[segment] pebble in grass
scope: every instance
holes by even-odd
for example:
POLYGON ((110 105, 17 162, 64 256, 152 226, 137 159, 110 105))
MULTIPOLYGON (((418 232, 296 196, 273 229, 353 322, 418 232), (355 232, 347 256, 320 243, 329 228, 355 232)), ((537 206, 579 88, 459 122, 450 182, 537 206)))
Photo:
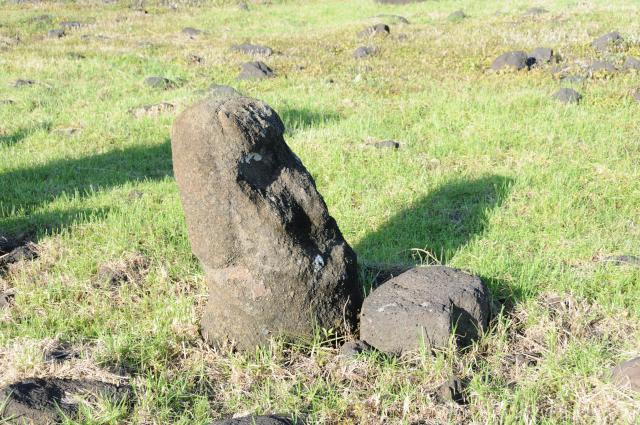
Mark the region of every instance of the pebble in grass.
POLYGON ((370 56, 375 54, 379 51, 376 47, 372 46, 360 46, 354 50, 353 55, 352 53, 353 58, 358 59, 362 59, 370 56))
POLYGON ((163 77, 155 76, 151 76, 153 77, 148 77, 144 79, 144 84, 153 88, 162 89, 170 89, 176 86, 175 82, 167 78, 163 77))
POLYGON ((371 37, 380 35, 382 36, 386 36, 390 34, 390 27, 386 24, 380 23, 366 28, 358 34, 361 37, 371 37))

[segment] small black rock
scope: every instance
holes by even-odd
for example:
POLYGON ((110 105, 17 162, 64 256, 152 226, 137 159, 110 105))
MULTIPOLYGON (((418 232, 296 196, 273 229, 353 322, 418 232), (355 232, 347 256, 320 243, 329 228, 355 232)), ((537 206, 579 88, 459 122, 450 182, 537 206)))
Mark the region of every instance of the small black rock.
POLYGON ((385 36, 390 34, 390 28, 387 24, 379 23, 365 29, 359 33, 359 37, 368 37, 372 36, 381 35, 385 36))
POLYGON ((339 354, 345 357, 354 357, 364 352, 372 350, 371 346, 365 342, 360 340, 352 341, 346 342, 340 347, 339 354))
POLYGON ((609 48, 617 46, 621 44, 623 40, 620 34, 614 31, 603 35, 592 41, 591 46, 596 50, 600 52, 606 52, 609 48))
POLYGON ((149 86, 154 88, 165 89, 175 88, 175 82, 167 78, 163 77, 155 76, 145 78, 144 83, 149 86))
POLYGON ((65 36, 65 31, 61 29, 53 29, 48 31, 47 36, 50 38, 61 38, 65 36))
POLYGON ((612 63, 605 61, 594 61, 589 67, 588 71, 592 74, 601 73, 614 73, 618 70, 612 63))
POLYGON ((355 59, 361 59, 372 55, 376 53, 377 53, 378 49, 376 47, 370 46, 361 46, 357 48, 356 48, 352 55, 355 59))
POLYGON ((264 63, 260 61, 255 61, 253 62, 249 62, 242 64, 240 73, 237 79, 244 80, 259 80, 268 78, 272 78, 274 74, 272 69, 264 63))
POLYGON ((494 60, 490 68, 495 71, 507 69, 520 70, 529 68, 531 62, 529 57, 526 52, 522 51, 511 51, 513 52, 508 52, 501 55, 494 60))
POLYGON ((530 16, 536 16, 548 13, 549 11, 541 7, 532 7, 525 12, 525 15, 530 16))

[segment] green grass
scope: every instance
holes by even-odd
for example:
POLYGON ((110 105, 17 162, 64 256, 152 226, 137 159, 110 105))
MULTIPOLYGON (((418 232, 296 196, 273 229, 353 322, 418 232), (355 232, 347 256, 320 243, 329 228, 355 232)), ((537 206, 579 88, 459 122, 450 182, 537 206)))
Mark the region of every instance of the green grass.
POLYGON ((0 98, 15 102, 0 105, 0 234, 10 239, 29 237, 38 243, 39 259, 14 264, 0 279, 0 288, 17 292, 12 307, 0 312, 0 386, 28 376, 97 377, 112 382, 125 375, 136 390, 132 409, 107 403, 85 411, 83 423, 157 423, 202 424, 237 413, 289 413, 306 417, 313 423, 568 423, 632 423, 640 421, 640 397, 612 386, 607 371, 618 362, 640 354, 640 268, 605 265, 598 259, 611 254, 640 255, 640 105, 627 95, 638 86, 638 74, 627 72, 574 85, 585 97, 580 105, 563 106, 550 97, 562 85, 546 68, 501 76, 486 71, 494 57, 508 50, 553 46, 576 73, 579 60, 602 58, 588 47, 592 38, 617 29, 629 44, 609 58, 620 65, 626 55, 640 55, 639 5, 622 0, 584 2, 540 0, 550 13, 530 19, 522 16, 529 2, 433 0, 399 7, 377 5, 372 0, 282 1, 240 9, 232 2, 212 2, 175 9, 147 3, 148 15, 123 5, 0 2, 0 98), (287 124, 286 140, 307 166, 344 234, 363 263, 445 263, 481 276, 505 309, 479 343, 463 353, 449 347, 433 355, 419 352, 395 359, 374 353, 351 362, 338 360, 331 335, 293 346, 280 342, 251 354, 215 353, 201 342, 196 324, 207 293, 200 267, 192 255, 171 166, 169 132, 175 113, 135 119, 128 109, 163 101, 177 104, 177 113, 202 97, 197 92, 213 83, 228 84, 273 106, 287 124), (231 44, 247 41, 265 44, 280 52, 265 60, 278 77, 260 82, 237 82, 238 64, 250 58, 228 51, 231 44), (362 41, 356 35, 380 13, 405 15, 411 25, 392 25, 392 37, 362 41), (438 403, 435 389, 454 373, 468 382, 468 405, 438 403), (63 365, 45 363, 42 352, 55 344, 66 344, 81 354, 63 365), (69 19, 88 24, 60 39, 46 39, 46 31, 69 19), (368 137, 399 140, 403 145, 396 153, 362 147, 368 137), (177 88, 165 91, 144 87, 145 76, 163 75, 179 83, 177 88), (105 266, 127 271, 133 278, 111 286, 98 276, 105 266), (380 46, 380 54, 360 62, 351 58, 352 50, 364 43, 380 46), (179 33, 187 25, 207 32, 191 41, 179 33), (456 23, 446 19, 449 13, 462 8, 470 17, 456 23), (14 88, 9 84, 20 77, 37 81, 33 86, 14 88), (187 63, 189 52, 204 57, 202 66, 187 63), (56 130, 78 126, 81 132, 67 137, 56 130), (80 39, 86 34, 110 36, 107 41, 80 39), (47 13, 51 20, 32 19, 47 13))

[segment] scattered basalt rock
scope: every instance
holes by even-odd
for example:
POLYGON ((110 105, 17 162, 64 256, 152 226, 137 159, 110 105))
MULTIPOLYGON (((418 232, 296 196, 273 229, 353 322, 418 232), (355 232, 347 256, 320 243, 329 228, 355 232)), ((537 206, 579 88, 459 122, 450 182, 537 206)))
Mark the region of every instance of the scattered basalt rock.
POLYGON ((529 61, 536 65, 541 65, 551 63, 554 59, 554 54, 553 49, 549 48, 542 47, 538 47, 533 50, 529 55, 530 58, 529 61))
POLYGON ((396 150, 400 148, 400 143, 396 141, 392 140, 383 140, 379 141, 371 140, 366 142, 366 145, 372 147, 379 149, 387 149, 396 150))
POLYGON ((234 88, 229 86, 223 85, 213 84, 208 88, 207 92, 209 96, 221 98, 222 97, 235 97, 242 96, 240 92, 239 92, 234 88))
POLYGON ((295 421, 289 417, 274 415, 269 415, 265 416, 248 416, 237 418, 233 418, 216 421, 211 425, 302 425, 303 422, 295 421))
POLYGON ((386 24, 380 23, 366 28, 358 34, 361 37, 368 37, 380 35, 385 36, 390 34, 390 27, 386 24))
POLYGON ((586 80, 587 79, 583 76, 577 75, 565 75, 560 78, 560 82, 570 84, 575 84, 580 83, 586 80))
POLYGON ((274 75, 273 70, 269 67, 262 61, 255 61, 253 62, 248 62, 241 65, 241 71, 239 75, 238 74, 238 79, 243 80, 259 80, 268 78, 272 78, 274 75))
POLYGON ((531 64, 531 61, 527 53, 523 51, 511 51, 513 52, 508 52, 501 55, 494 60, 490 68, 495 71, 506 70, 506 69, 517 70, 528 69, 531 64))
POLYGON ((16 80, 10 84, 12 87, 17 88, 34 85, 36 83, 34 80, 26 79, 18 79, 16 80))
POLYGON ((169 113, 175 111, 175 105, 167 102, 162 102, 158 104, 149 105, 145 105, 140 107, 130 109, 129 113, 135 117, 138 118, 146 116, 157 116, 165 113, 169 113))
POLYGON ((464 387, 464 383, 457 377, 452 377, 445 382, 436 389, 436 398, 439 402, 443 403, 447 403, 454 402, 460 404, 466 404, 467 401, 465 395, 464 387))
POLYGON ((283 140, 284 125, 275 111, 263 102, 245 97, 214 98, 208 98, 182 113, 175 121, 171 137, 174 173, 180 192, 193 252, 202 263, 209 289, 209 298, 201 319, 201 334, 210 345, 220 346, 232 341, 238 349, 251 350, 279 335, 309 338, 313 336, 315 326, 336 330, 338 334, 352 331, 355 324, 361 298, 355 254, 345 240, 317 190, 313 178, 283 140))
POLYGON ((352 341, 346 342, 341 346, 339 351, 339 355, 346 357, 354 357, 365 352, 372 350, 371 346, 365 342, 360 340, 352 341))
POLYGON ((623 388, 629 388, 635 391, 640 391, 640 356, 627 361, 615 367, 612 371, 613 382, 617 385, 623 388))
MULTIPOLYGON (((10 307, 13 302, 13 300, 15 296, 15 291, 11 289, 1 292, 0 293, 0 309, 2 309, 10 307)), ((0 405, 1 407, 1 402, 0 405)))
POLYGON ((0 389, 1 410, 0 417, 19 423, 27 423, 36 425, 58 423, 63 420, 63 415, 71 418, 75 417, 81 404, 85 400, 89 402, 94 401, 99 397, 106 397, 120 402, 126 399, 130 391, 129 386, 119 386, 102 382, 59 379, 53 378, 42 379, 38 378, 33 378, 17 382, 0 389))
POLYGON ((541 7, 533 7, 529 9, 525 12, 526 17, 527 16, 536 16, 548 13, 549 11, 541 7))
POLYGON ((600 52, 605 52, 613 47, 616 47, 622 44, 623 39, 619 33, 614 31, 603 35, 592 41, 591 46, 596 50, 600 52))
POLYGON ((20 261, 30 261, 36 259, 38 256, 38 248, 36 244, 31 242, 26 242, 25 244, 12 248, 9 252, 5 252, 2 250, 0 250, 0 273, 5 270, 6 270, 9 265, 16 263, 20 261))
POLYGON ((360 337, 373 347, 387 353, 396 354, 419 349, 423 341, 427 348, 445 347, 455 329, 456 341, 461 345, 468 345, 479 336, 479 331, 487 327, 490 314, 491 302, 488 290, 478 277, 472 276, 458 270, 442 266, 416 267, 386 282, 374 290, 365 300, 361 311, 360 328, 360 337))
POLYGON ((628 255, 615 255, 613 256, 608 256, 602 259, 602 262, 611 264, 617 266, 623 266, 627 265, 634 266, 640 266, 640 257, 636 256, 628 255))
POLYGON ((267 57, 273 55, 273 50, 269 47, 261 45, 256 45, 244 43, 242 44, 237 44, 232 46, 231 49, 233 51, 255 56, 260 56, 267 57))
POLYGON ((63 29, 78 29, 83 25, 79 22, 75 21, 63 21, 65 22, 61 22, 60 25, 63 29))
POLYGON ((361 46, 357 48, 356 48, 352 55, 354 59, 361 59, 375 54, 379 51, 376 47, 372 46, 361 46))
POLYGON ((190 38, 194 38, 201 34, 202 34, 202 30, 190 27, 184 27, 181 32, 182 34, 187 36, 190 38))
POLYGON ((600 73, 605 74, 616 73, 617 69, 614 64, 606 61, 595 61, 589 66, 588 70, 590 74, 596 74, 600 73))
POLYGON ((404 17, 399 15, 381 14, 374 17, 374 18, 379 19, 384 19, 393 23, 406 24, 410 24, 409 20, 408 19, 404 17))
POLYGON ((170 89, 176 87, 176 83, 168 78, 156 76, 151 76, 153 77, 148 77, 144 79, 144 84, 153 88, 162 89, 170 89))
POLYGON ((53 29, 48 31, 47 36, 49 38, 61 38, 65 36, 65 31, 61 29, 53 29))
POLYGON ((633 57, 629 56, 628 58, 627 56, 623 64, 623 69, 628 70, 632 69, 635 70, 640 70, 640 59, 633 57))
POLYGON ((463 20, 469 16, 462 10, 458 10, 448 15, 447 20, 453 22, 458 22, 463 20))
POLYGON ((569 88, 562 88, 556 92, 553 96, 553 98, 563 103, 570 104, 576 104, 580 102, 582 98, 582 95, 573 89, 569 88))
POLYGON ((635 100, 639 102, 640 102, 640 89, 636 89, 631 92, 631 97, 635 100))

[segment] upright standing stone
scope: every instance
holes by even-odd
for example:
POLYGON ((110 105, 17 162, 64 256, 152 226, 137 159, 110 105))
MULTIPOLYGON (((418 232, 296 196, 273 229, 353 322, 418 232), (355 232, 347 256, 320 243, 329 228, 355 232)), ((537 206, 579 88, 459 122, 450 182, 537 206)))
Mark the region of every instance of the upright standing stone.
POLYGON ((245 97, 208 98, 185 111, 177 118, 172 131, 173 165, 185 212, 192 249, 203 265, 209 288, 209 297, 201 322, 201 331, 206 341, 215 346, 233 340, 239 349, 251 349, 266 342, 273 336, 283 335, 311 337, 314 325, 343 331, 354 324, 361 301, 355 254, 346 242, 316 188, 314 180, 283 139, 284 125, 275 111, 263 102, 245 97))

